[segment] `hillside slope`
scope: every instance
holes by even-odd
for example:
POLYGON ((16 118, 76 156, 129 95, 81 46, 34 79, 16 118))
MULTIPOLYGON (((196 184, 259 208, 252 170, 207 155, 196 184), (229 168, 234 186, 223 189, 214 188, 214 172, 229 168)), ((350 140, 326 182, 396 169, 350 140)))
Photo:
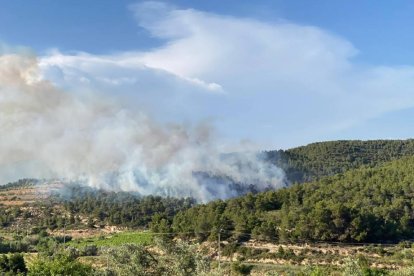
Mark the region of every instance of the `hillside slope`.
POLYGON ((363 165, 372 167, 406 156, 414 156, 414 139, 408 140, 376 140, 366 141, 350 140, 323 142, 313 143, 308 145, 286 150, 268 151, 263 153, 266 159, 284 170, 289 182, 307 182, 319 179, 324 176, 329 176, 357 168, 363 165))
MULTIPOLYGON (((177 233, 192 232, 201 239, 207 238, 205 231, 222 229, 223 233, 228 233, 228 237, 243 238, 252 234, 254 238, 284 241, 338 241, 381 242, 395 241, 414 238, 414 157, 404 157, 404 158, 386 163, 381 166, 372 168, 366 167, 353 170, 306 184, 297 184, 285 189, 260 193, 256 195, 249 194, 245 196, 225 201, 217 201, 204 205, 200 205, 179 213, 174 217, 173 228, 177 233)), ((212 238, 217 234, 213 233, 212 238)))
MULTIPOLYGON (((292 149, 262 152, 259 157, 283 169, 286 175, 286 184, 307 182, 317 180, 325 176, 330 176, 363 166, 374 167, 388 161, 394 160, 406 156, 414 156, 414 140, 374 140, 370 141, 342 141, 320 142, 292 149)), ((258 191, 256 183, 245 183, 239 182, 225 175, 213 175, 208 172, 201 172, 194 172, 194 176, 205 189, 213 194, 218 190, 225 190, 223 198, 235 197, 250 192, 254 193, 258 191)), ((16 182, 5 185, 0 185, 0 200, 5 204, 19 205, 32 198, 35 191, 38 198, 40 189, 36 189, 31 191, 25 191, 31 186, 46 182, 51 182, 52 180, 23 179, 16 182), (20 189, 16 197, 12 193, 9 189, 20 189)), ((244 153, 239 153, 223 154, 223 158, 230 158, 239 156, 242 161, 244 157, 244 153)))

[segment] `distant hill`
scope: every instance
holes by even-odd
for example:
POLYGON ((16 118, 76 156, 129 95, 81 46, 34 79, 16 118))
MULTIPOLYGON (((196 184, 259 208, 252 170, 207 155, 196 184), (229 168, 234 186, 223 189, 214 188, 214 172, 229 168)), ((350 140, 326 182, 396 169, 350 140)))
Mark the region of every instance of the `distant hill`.
POLYGON ((373 140, 369 141, 349 140, 340 141, 320 142, 286 150, 277 150, 264 152, 264 158, 276 165, 284 170, 289 182, 297 182, 302 183, 317 180, 325 176, 330 176, 339 173, 343 173, 349 170, 365 166, 373 167, 405 156, 414 156, 414 139, 408 140, 373 140))
MULTIPOLYGON (((259 154, 259 158, 263 159, 283 169, 286 175, 286 181, 285 185, 314 181, 326 176, 330 176, 364 166, 373 167, 406 156, 414 156, 414 139, 408 140, 380 140, 364 141, 350 140, 313 143, 308 145, 286 150, 282 150, 266 151, 259 154)), ((259 191, 257 183, 242 183, 225 175, 216 175, 201 171, 199 172, 194 172, 194 176, 204 188, 212 194, 220 194, 221 198, 227 198, 239 196, 251 192, 255 193, 259 191)), ((26 188, 32 185, 38 185, 41 183, 50 182, 51 180, 22 179, 17 182, 0 186, 0 192, 6 193, 6 189, 22 188, 26 188)), ((244 153, 237 153, 223 154, 223 160, 230 159, 239 156, 242 161, 244 153)), ((13 200, 16 204, 20 202, 13 200)))
POLYGON ((226 234, 230 237, 240 239, 252 236, 259 239, 286 241, 311 241, 394 242, 404 239, 414 239, 414 157, 405 157, 373 168, 365 167, 349 171, 345 173, 323 178, 314 182, 294 185, 288 188, 261 193, 254 195, 250 194, 225 201, 215 201, 205 205, 199 205, 179 213, 175 216, 173 226, 175 231, 179 233, 192 233, 202 239, 209 237, 203 233, 209 229, 215 230, 222 229, 224 239, 226 234))
POLYGON ((414 140, 378 140, 374 141, 342 141, 317 143, 284 151, 273 151, 264 153, 266 159, 285 169, 290 182, 301 182, 279 190, 247 195, 224 201, 219 200, 206 204, 194 206, 195 202, 191 199, 178 199, 155 196, 142 197, 131 193, 101 191, 75 186, 68 186, 63 189, 62 183, 54 181, 48 182, 26 179, 0 187, 0 226, 11 228, 25 224, 52 229, 60 229, 65 225, 69 227, 94 227, 110 225, 145 228, 150 226, 154 215, 172 225, 175 232, 182 233, 189 233, 202 239, 216 237, 215 232, 222 228, 224 239, 228 238, 241 239, 252 236, 259 239, 286 241, 355 241, 362 242, 397 241, 401 239, 414 239, 414 140), (309 183, 302 183, 308 180, 314 180, 309 183))

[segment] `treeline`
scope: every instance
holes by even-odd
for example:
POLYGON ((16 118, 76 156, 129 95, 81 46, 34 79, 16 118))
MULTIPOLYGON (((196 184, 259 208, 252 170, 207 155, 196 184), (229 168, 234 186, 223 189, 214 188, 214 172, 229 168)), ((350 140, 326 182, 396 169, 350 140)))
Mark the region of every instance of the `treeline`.
MULTIPOLYGON (((50 229, 69 227, 102 227, 106 225, 113 225, 137 228, 146 228, 152 223, 163 222, 162 230, 171 224, 176 232, 194 232, 201 239, 207 239, 211 232, 215 233, 221 228, 224 234, 239 239, 251 236, 258 238, 277 240, 370 241, 382 241, 412 238, 412 195, 405 190, 410 189, 411 173, 406 164, 414 163, 410 158, 381 165, 388 161, 407 155, 414 155, 414 140, 378 140, 376 141, 341 141, 317 143, 289 150, 265 152, 263 157, 283 168, 291 182, 316 181, 309 184, 297 185, 281 190, 243 196, 226 201, 216 201, 206 205, 195 206, 196 202, 192 199, 165 198, 158 196, 142 196, 132 193, 99 191, 76 185, 65 185, 66 189, 42 203, 30 204, 22 208, 5 206, 0 208, 0 226, 18 228, 25 224, 50 229), (325 175, 337 175, 325 178, 325 175)), ((39 181, 31 179, 23 179, 2 189, 36 185, 39 181)))
POLYGON ((304 146, 286 150, 267 151, 263 153, 265 159, 283 169, 288 179, 292 183, 297 182, 302 183, 317 180, 325 176, 330 176, 339 173, 343 173, 349 170, 361 167, 363 165, 372 167, 406 156, 414 156, 414 139, 408 140, 390 140, 354 141, 350 140, 342 141, 320 142, 311 144, 304 146))
POLYGON ((44 201, 38 201, 31 203, 26 203, 21 206, 0 206, 0 227, 10 228, 10 231, 26 231, 30 228, 35 227, 39 229, 48 229, 53 230, 67 228, 90 228, 103 227, 107 225, 134 228, 148 228, 153 216, 156 214, 161 217, 170 220, 179 212, 195 206, 196 202, 193 198, 176 198, 156 196, 142 196, 133 193, 119 192, 111 192, 99 190, 77 185, 73 185, 67 184, 63 189, 56 193, 51 195, 44 201))
POLYGON ((286 242, 309 241, 368 242, 396 242, 402 239, 414 239, 414 157, 406 157, 399 160, 388 162, 382 166, 373 168, 365 167, 322 179, 311 183, 294 185, 288 188, 256 194, 249 194, 245 196, 225 201, 215 201, 208 204, 196 206, 190 209, 177 213, 172 222, 172 230, 177 233, 191 233, 184 236, 196 237, 201 240, 208 239, 216 239, 217 233, 221 230, 223 238, 244 239, 253 238, 286 242))
POLYGON ((33 186, 39 184, 41 181, 37 179, 25 178, 26 179, 21 179, 15 182, 11 182, 4 185, 1 185, 3 183, 0 183, 0 189, 0 190, 4 190, 20 188, 25 188, 33 186))
POLYGON ((97 225, 114 225, 132 227, 147 227, 151 221, 153 215, 158 214, 170 219, 172 219, 174 215, 195 205, 195 200, 190 198, 176 198, 156 196, 141 196, 136 194, 123 192, 110 192, 99 190, 95 190, 79 186, 68 186, 63 194, 56 195, 52 200, 63 205, 66 212, 69 214, 67 224, 72 224, 79 220, 79 217, 88 217, 88 224, 97 225))

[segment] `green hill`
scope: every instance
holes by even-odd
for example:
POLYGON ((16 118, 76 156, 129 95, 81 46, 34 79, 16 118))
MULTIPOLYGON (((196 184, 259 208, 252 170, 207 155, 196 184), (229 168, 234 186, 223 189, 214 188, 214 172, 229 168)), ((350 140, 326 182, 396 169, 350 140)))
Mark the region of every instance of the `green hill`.
POLYGON ((373 167, 388 161, 394 160, 406 156, 410 156, 414 155, 414 139, 408 140, 382 140, 362 141, 354 140, 322 142, 314 143, 308 145, 286 150, 268 151, 264 153, 266 159, 284 170, 289 181, 292 182, 307 182, 319 179, 324 176, 328 176, 348 171, 348 170, 357 168, 363 165, 373 167))
POLYGON ((175 217, 173 223, 174 230, 179 233, 185 233, 189 232, 201 239, 208 238, 210 233, 205 233, 212 230, 211 238, 215 238, 217 229, 222 229, 223 237, 242 239, 251 235, 255 238, 262 239, 285 241, 322 241, 393 242, 403 239, 414 239, 414 157, 405 157, 373 168, 367 167, 351 170, 345 173, 323 178, 314 182, 303 184, 297 184, 285 189, 260 193, 256 195, 249 194, 245 196, 225 201, 217 201, 204 205, 200 205, 179 213, 175 217))

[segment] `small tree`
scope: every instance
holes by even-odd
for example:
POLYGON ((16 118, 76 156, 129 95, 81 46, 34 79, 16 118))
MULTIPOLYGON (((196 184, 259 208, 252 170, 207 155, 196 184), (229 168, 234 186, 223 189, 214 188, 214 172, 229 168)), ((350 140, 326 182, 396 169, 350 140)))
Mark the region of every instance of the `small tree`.
POLYGON ((9 257, 9 269, 11 272, 18 273, 26 273, 27 271, 23 255, 18 253, 16 254, 11 254, 9 257))
POLYGON ((9 263, 7 255, 0 255, 0 272, 5 272, 9 271, 9 263))
POLYGON ((252 267, 254 266, 250 265, 243 264, 239 262, 236 262, 232 264, 232 272, 236 274, 237 275, 250 275, 251 271, 254 268, 252 267))
POLYGON ((126 244, 118 248, 111 248, 107 253, 110 258, 111 262, 111 269, 115 274, 122 275, 134 275, 138 276, 153 275, 164 275, 164 268, 159 266, 159 264, 157 260, 150 251, 141 245, 126 244))
POLYGON ((150 224, 150 228, 154 233, 158 233, 158 236, 164 241, 171 241, 173 238, 172 230, 170 222, 164 217, 163 216, 159 214, 155 214, 152 218, 152 220, 150 224))
POLYGON ((111 261, 110 264, 111 267, 109 273, 113 273, 117 275, 129 275, 144 276, 148 275, 177 276, 206 275, 210 270, 210 260, 201 256, 194 248, 184 243, 180 243, 176 244, 172 242, 166 243, 160 240, 156 248, 163 252, 153 252, 147 248, 141 245, 127 244, 117 248, 111 248, 107 253, 111 261))
POLYGON ((91 266, 83 264, 76 260, 71 258, 66 255, 59 254, 52 258, 44 257, 40 257, 35 261, 32 264, 29 268, 28 276, 47 276, 62 275, 66 275, 87 276, 92 274, 93 270, 91 266))
POLYGON ((6 273, 7 276, 7 274, 14 275, 27 272, 27 270, 24 259, 22 254, 16 253, 17 254, 12 254, 8 256, 4 255, 0 256, 0 272, 6 273))

